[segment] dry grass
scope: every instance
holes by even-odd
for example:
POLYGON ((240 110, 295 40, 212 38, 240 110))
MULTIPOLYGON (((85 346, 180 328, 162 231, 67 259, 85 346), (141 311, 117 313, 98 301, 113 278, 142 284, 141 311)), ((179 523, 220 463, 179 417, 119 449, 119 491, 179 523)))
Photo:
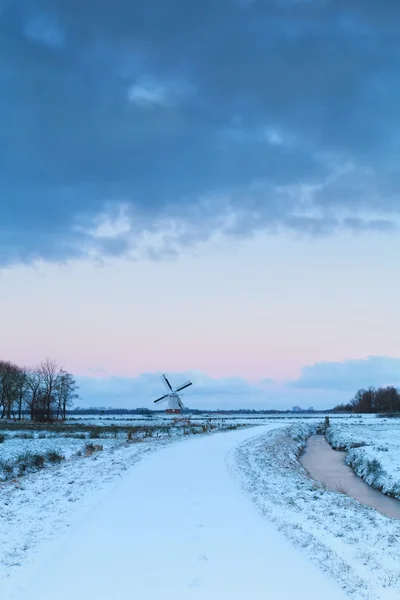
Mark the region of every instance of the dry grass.
POLYGON ((339 493, 345 495, 349 495, 349 489, 346 485, 341 482, 340 482, 335 486, 335 490, 339 493))
POLYGON ((85 456, 88 457, 92 455, 96 452, 102 451, 103 449, 103 445, 97 444, 89 443, 85 445, 85 456))

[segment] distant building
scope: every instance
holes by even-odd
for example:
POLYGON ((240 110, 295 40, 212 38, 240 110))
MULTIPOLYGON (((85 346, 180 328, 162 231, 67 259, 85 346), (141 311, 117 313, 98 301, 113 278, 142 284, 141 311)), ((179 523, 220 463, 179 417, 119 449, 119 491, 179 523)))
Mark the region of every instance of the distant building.
POLYGON ((292 408, 292 412, 296 412, 297 413, 302 412, 302 408, 298 406, 293 406, 292 408))

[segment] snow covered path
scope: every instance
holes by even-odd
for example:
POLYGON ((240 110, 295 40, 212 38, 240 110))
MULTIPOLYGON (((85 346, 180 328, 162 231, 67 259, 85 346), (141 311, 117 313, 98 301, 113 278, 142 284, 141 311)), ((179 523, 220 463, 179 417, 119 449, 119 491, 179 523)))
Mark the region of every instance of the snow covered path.
POLYGON ((20 578, 19 591, 11 595, 13 600, 70 600, 75 597, 90 600, 118 600, 136 598, 143 600, 161 598, 175 600, 240 598, 282 600, 341 600, 345 598, 339 587, 330 581, 263 518, 227 470, 227 457, 229 451, 243 441, 277 426, 271 426, 193 438, 171 445, 148 457, 128 471, 126 476, 116 484, 80 525, 72 528, 62 539, 47 545, 39 555, 33 566, 20 578))

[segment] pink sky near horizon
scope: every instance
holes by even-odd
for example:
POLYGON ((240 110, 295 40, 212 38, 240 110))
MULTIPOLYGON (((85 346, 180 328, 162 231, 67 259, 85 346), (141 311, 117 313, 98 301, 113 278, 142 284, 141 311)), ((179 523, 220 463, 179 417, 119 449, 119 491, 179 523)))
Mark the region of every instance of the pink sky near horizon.
POLYGON ((15 266, 0 271, 0 307, 3 318, 0 355, 21 364, 32 364, 50 355, 76 375, 88 375, 91 369, 103 369, 113 375, 133 376, 154 371, 180 372, 188 370, 201 371, 215 378, 237 376, 253 381, 269 378, 283 380, 296 378, 304 366, 323 361, 338 361, 375 355, 400 357, 400 346, 398 342, 400 284, 394 257, 400 255, 400 241, 394 237, 372 233, 353 236, 343 234, 324 239, 303 240, 280 236, 258 236, 243 241, 223 240, 206 244, 198 251, 185 252, 175 260, 152 262, 148 260, 108 260, 102 267, 85 261, 61 265, 41 263, 35 266, 15 266))

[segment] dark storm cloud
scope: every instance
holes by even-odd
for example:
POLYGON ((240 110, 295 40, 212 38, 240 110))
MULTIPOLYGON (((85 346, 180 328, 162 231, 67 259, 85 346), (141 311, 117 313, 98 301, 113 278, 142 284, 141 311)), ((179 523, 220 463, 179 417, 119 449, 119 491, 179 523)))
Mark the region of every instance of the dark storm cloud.
MULTIPOLYGON (((260 229, 290 229, 308 234, 324 235, 341 228, 393 230, 400 209, 398 164, 400 101, 400 43, 398 33, 400 6, 396 1, 355 0, 275 1, 204 0, 200 3, 183 0, 135 2, 131 0, 4 0, 0 5, 0 263, 39 258, 58 259, 84 254, 93 242, 85 232, 99 214, 121 203, 136 235, 146 228, 162 228, 167 218, 180 222, 180 242, 187 244, 218 228, 239 236, 260 229)), ((121 235, 119 240, 95 240, 101 254, 125 253, 132 241, 121 235)))

